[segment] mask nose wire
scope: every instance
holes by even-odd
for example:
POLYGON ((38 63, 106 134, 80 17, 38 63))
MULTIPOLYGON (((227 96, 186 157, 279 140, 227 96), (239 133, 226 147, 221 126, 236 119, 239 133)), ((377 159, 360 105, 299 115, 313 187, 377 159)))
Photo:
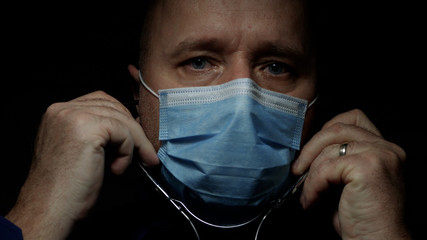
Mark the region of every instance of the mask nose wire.
POLYGON ((157 98, 159 99, 159 95, 156 93, 149 87, 148 86, 143 80, 142 78, 141 71, 138 72, 140 73, 138 73, 141 84, 153 95, 157 98))

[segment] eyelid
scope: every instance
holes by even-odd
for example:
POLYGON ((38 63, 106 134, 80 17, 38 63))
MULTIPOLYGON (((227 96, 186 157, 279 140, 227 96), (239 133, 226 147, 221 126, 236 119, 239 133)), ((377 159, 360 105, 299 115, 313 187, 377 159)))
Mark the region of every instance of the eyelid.
POLYGON ((284 61, 276 60, 267 60, 260 63, 259 62, 260 69, 264 71, 266 68, 272 64, 277 63, 283 64, 285 68, 288 73, 293 74, 294 72, 294 67, 284 61))
POLYGON ((210 84, 211 82, 216 80, 221 75, 222 71, 222 67, 221 62, 216 59, 209 57, 205 55, 197 55, 193 57, 188 57, 183 60, 176 65, 178 77, 182 80, 178 80, 185 86, 205 86, 210 84), (206 62, 204 68, 198 68, 191 64, 196 59, 202 59, 206 62))
MULTIPOLYGON (((179 65, 185 66, 189 66, 193 60, 199 59, 203 59, 204 60, 210 65, 209 67, 215 66, 218 65, 214 62, 216 62, 213 58, 205 56, 196 56, 194 57, 188 58, 188 59, 184 61, 179 65)), ((203 71, 201 70, 195 69, 193 68, 196 71, 203 71)))

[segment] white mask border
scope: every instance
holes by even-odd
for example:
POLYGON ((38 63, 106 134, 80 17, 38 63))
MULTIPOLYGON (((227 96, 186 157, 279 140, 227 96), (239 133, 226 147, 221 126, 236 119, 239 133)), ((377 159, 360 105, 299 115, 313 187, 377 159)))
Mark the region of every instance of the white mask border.
MULTIPOLYGON (((138 71, 139 78, 141 83, 145 88, 146 89, 154 96, 159 99, 159 95, 150 88, 143 80, 141 73, 141 71, 138 71)), ((319 96, 318 93, 315 98, 308 104, 307 109, 311 107, 317 100, 319 96)))

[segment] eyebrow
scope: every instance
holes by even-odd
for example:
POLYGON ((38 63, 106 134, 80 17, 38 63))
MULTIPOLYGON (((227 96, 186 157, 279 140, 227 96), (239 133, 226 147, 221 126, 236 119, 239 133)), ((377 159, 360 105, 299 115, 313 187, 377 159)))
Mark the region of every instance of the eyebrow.
POLYGON ((189 51, 206 50, 210 50, 215 51, 223 49, 225 46, 225 42, 220 39, 216 38, 210 38, 208 39, 195 40, 189 39, 185 40, 181 42, 177 45, 171 54, 172 58, 180 56, 183 53, 189 51))
POLYGON ((266 42, 260 42, 256 48, 254 52, 254 54, 255 58, 259 58, 267 56, 275 56, 284 58, 288 58, 299 62, 306 60, 309 57, 307 52, 302 48, 292 47, 294 46, 289 45, 285 45, 281 43, 265 41, 266 42))
MULTIPOLYGON (((277 42, 265 41, 260 41, 253 49, 253 56, 256 58, 266 57, 269 56, 273 56, 292 59, 299 62, 308 59, 308 53, 302 48, 295 47, 290 45, 286 45, 282 43, 277 42)), ((224 39, 214 38, 208 38, 199 40, 187 39, 183 41, 178 44, 170 55, 172 58, 180 56, 183 53, 189 51, 220 51, 225 49, 227 43, 224 39)))

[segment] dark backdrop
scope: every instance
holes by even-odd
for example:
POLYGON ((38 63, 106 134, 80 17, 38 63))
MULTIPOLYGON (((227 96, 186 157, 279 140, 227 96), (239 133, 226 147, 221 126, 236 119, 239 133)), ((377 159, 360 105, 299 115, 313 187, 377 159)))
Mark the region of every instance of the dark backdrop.
MULTIPOLYGON (((11 208, 28 171, 34 139, 41 116, 47 107, 54 102, 65 101, 96 90, 103 90, 123 101, 131 99, 130 87, 132 80, 127 73, 127 64, 137 64, 141 17, 139 13, 140 6, 112 3, 100 5, 66 4, 42 5, 38 3, 5 6, 3 10, 9 15, 3 20, 2 40, 3 61, 1 116, 2 135, 0 167, 0 209, 2 216, 11 208)), ((425 102, 425 77, 422 71, 425 63, 425 53, 421 34, 426 29, 419 5, 388 3, 384 4, 368 1, 326 1, 321 7, 320 55, 321 69, 319 74, 322 82, 318 107, 321 120, 325 121, 340 112, 355 108, 361 108, 380 130, 386 138, 404 148, 408 155, 406 174, 408 203, 408 221, 417 236, 424 236, 420 220, 426 213, 427 195, 422 192, 426 189, 424 173, 427 165, 424 153, 426 131, 424 118, 425 102)), ((124 188, 119 181, 128 183, 138 179, 130 174, 122 180, 109 177, 106 185, 112 189, 104 192, 109 200, 101 201, 101 209, 107 209, 112 205, 125 204, 135 193, 131 184, 124 188)))

